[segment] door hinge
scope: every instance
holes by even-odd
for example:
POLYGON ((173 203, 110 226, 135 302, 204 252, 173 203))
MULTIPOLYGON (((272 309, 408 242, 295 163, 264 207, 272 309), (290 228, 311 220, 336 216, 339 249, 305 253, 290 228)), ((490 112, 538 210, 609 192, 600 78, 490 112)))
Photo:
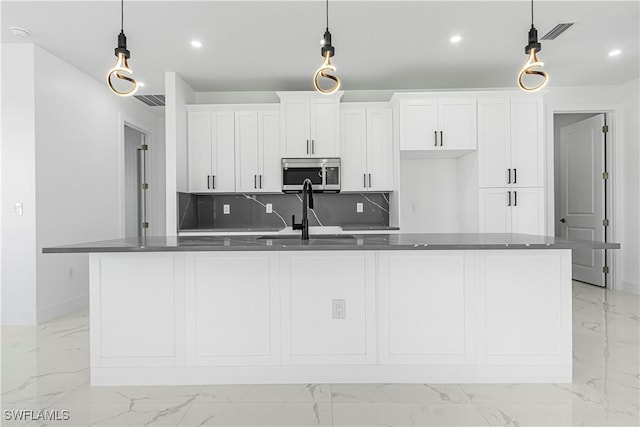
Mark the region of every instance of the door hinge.
POLYGON ((602 175, 603 180, 607 180, 609 179, 609 175, 608 172, 603 172, 602 175))
POLYGON ((604 219, 603 222, 603 226, 609 226, 609 221, 608 219, 604 219))
POLYGON ((603 271, 604 274, 609 274, 610 270, 609 272, 609 268, 608 266, 604 266, 602 271, 603 271))
POLYGON ((141 185, 141 189, 146 190, 149 188, 148 183, 142 183, 141 185))
POLYGON ((604 125, 602 128, 602 132, 604 133, 608 133, 609 131, 609 127, 608 125, 604 125))
POLYGON ((148 146, 147 144, 143 144, 142 146, 141 144, 141 150, 146 151, 148 150, 148 146))
POLYGON ((145 229, 147 229, 149 226, 148 222, 143 222, 142 224, 142 228, 145 229))

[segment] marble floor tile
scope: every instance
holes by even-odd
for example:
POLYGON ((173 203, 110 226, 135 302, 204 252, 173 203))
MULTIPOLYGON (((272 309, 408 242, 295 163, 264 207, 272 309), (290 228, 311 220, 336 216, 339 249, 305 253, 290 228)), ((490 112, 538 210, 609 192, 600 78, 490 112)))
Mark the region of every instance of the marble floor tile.
POLYGON ((312 402, 300 403, 272 402, 254 402, 252 403, 195 403, 190 406, 179 425, 184 426, 219 426, 224 425, 247 426, 332 426, 332 413, 330 403, 316 403, 312 402))
POLYGON ((472 402, 458 385, 439 384, 334 384, 331 387, 332 403, 339 403, 377 402, 388 403, 436 403, 443 404, 466 403, 472 402))
POLYGON ((311 403, 316 402, 329 403, 331 399, 330 386, 321 384, 293 384, 289 385, 205 385, 194 403, 200 404, 205 403, 246 402, 279 402, 302 403, 311 403))
POLYGON ((489 425, 479 410, 473 404, 434 404, 390 403, 336 403, 332 404, 333 412, 333 426, 445 426, 484 426, 489 425))

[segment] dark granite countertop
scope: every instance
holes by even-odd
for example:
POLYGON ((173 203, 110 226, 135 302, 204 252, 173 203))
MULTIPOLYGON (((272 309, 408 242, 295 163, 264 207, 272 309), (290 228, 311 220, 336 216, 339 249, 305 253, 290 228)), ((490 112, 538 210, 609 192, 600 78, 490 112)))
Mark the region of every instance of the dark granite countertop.
POLYGON ((302 241, 296 236, 269 235, 265 236, 255 235, 233 236, 181 236, 177 237, 155 236, 144 238, 119 239, 44 248, 42 253, 136 252, 221 251, 258 251, 333 250, 485 250, 508 249, 620 249, 620 244, 589 241, 571 241, 549 236, 540 236, 521 234, 421 234, 400 233, 390 234, 315 235, 308 241, 302 241))

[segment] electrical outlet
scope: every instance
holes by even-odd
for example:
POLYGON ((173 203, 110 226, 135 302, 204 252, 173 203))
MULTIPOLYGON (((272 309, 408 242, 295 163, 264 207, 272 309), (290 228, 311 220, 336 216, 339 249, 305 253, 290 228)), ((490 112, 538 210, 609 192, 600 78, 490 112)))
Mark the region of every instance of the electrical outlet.
POLYGON ((22 216, 23 214, 23 204, 21 203, 16 203, 14 207, 14 216, 22 216))
POLYGON ((228 204, 223 204, 223 214, 227 215, 230 214, 230 205, 228 204))
POLYGON ((272 204, 271 203, 267 203, 266 206, 266 213, 271 213, 273 212, 272 208, 272 204))
POLYGON ((362 213, 363 211, 363 203, 357 203, 356 209, 357 213, 362 213))
POLYGON ((71 266, 68 271, 68 279, 71 280, 74 278, 74 270, 71 266))
POLYGON ((346 300, 344 299, 335 299, 332 301, 333 305, 333 319, 346 319, 346 300))

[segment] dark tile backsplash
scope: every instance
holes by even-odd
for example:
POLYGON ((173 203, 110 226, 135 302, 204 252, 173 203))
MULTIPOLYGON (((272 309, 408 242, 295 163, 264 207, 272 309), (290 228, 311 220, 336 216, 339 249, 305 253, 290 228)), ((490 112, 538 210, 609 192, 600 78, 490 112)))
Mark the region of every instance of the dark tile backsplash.
MULTIPOLYGON (((238 229, 248 228, 255 229, 280 229, 291 224, 291 216, 296 215, 296 222, 301 222, 302 200, 300 194, 251 194, 205 195, 178 193, 179 214, 178 212, 179 230, 238 229), (224 215, 222 207, 226 204, 230 205, 230 214, 224 215), (272 203, 273 213, 266 214, 266 203, 272 203)), ((310 226, 341 226, 358 225, 374 227, 385 227, 389 225, 389 210, 388 193, 357 193, 345 194, 319 193, 314 195, 314 209, 309 211, 310 226), (363 213, 356 213, 357 203, 363 203, 363 213)))

